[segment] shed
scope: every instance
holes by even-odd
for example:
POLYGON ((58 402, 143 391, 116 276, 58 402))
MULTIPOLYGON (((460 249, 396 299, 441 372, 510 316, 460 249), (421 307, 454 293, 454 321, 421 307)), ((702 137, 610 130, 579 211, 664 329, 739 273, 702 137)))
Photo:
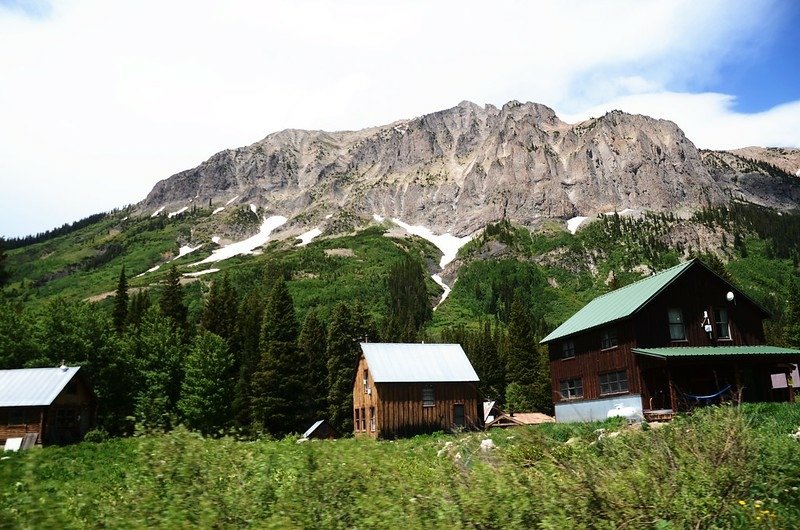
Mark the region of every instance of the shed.
POLYGON ((331 439, 335 438, 337 434, 335 429, 330 424, 327 420, 323 419, 317 421, 303 433, 301 438, 306 439, 331 439))
POLYGON ((500 428, 542 424, 543 423, 551 423, 556 422, 554 418, 546 414, 534 412, 524 412, 522 413, 514 413, 510 414, 502 413, 493 420, 486 424, 486 428, 500 428))
POLYGON ((31 440, 35 435, 35 443, 39 445, 64 444, 80 441, 88 430, 94 425, 95 399, 91 390, 77 367, 62 366, 57 368, 39 368, 0 370, 0 443, 5 444, 7 440, 24 439, 31 440))
POLYGON ((354 415, 354 433, 358 436, 384 438, 443 430, 481 427, 483 411, 476 384, 479 379, 461 346, 457 344, 412 344, 362 343, 353 391, 354 415))

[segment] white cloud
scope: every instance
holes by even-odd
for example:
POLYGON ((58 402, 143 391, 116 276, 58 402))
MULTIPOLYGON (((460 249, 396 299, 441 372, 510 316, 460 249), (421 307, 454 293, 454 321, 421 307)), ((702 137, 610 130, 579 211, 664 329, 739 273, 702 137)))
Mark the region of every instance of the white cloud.
MULTIPOLYGON (((122 3, 97 0, 70 0, 55 4, 47 16, 26 16, 19 10, 0 10, 0 171, 4 192, 0 199, 0 235, 18 235, 41 230, 103 210, 141 200, 156 181, 197 164, 221 149, 248 144, 282 128, 351 129, 381 124, 453 106, 463 99, 500 105, 511 99, 537 101, 574 115, 610 102, 641 105, 646 113, 667 110, 667 98, 684 91, 684 101, 694 100, 691 91, 718 76, 722 64, 755 47, 774 21, 775 2, 730 2, 726 0, 650 2, 630 0, 506 2, 489 5, 475 0, 431 2, 420 0, 400 2, 298 0, 266 2, 156 1, 122 3)), ((729 100, 718 94, 715 118, 754 122, 751 143, 786 143, 780 124, 796 117, 792 104, 751 118, 732 113, 729 100)), ((682 115, 668 115, 683 126, 682 115)))
POLYGON ((777 106, 764 112, 745 114, 732 110, 736 100, 733 96, 715 93, 695 94, 667 92, 657 92, 620 97, 582 112, 564 116, 565 121, 574 123, 616 109, 631 113, 643 114, 676 122, 686 134, 698 147, 712 149, 732 149, 754 145, 767 146, 800 147, 800 101, 777 106))

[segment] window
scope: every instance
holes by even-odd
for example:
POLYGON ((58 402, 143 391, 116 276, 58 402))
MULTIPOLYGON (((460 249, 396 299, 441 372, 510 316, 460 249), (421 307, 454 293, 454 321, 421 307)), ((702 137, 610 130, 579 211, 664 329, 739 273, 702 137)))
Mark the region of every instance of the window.
POLYGON ((422 389, 422 399, 424 407, 430 407, 435 406, 435 402, 434 389, 433 385, 429 384, 425 384, 422 389))
POLYGON ((627 371, 619 371, 617 372, 613 372, 600 375, 600 395, 628 392, 628 388, 627 371))
POLYGON ((728 313, 727 308, 716 308, 714 311, 716 327, 716 335, 718 339, 730 339, 730 331, 729 326, 728 313))
POLYGON ((366 411, 364 407, 362 407, 361 410, 361 430, 362 432, 366 432, 366 411))
POLYGON ((617 338, 617 333, 615 328, 607 328, 602 331, 601 340, 601 349, 606 349, 616 347, 618 343, 617 338))
POLYGON ((360 409, 356 408, 355 410, 354 408, 354 428, 355 432, 359 432, 360 426, 360 409))
POLYGON ((562 343, 562 358, 564 359, 571 358, 575 356, 575 348, 574 341, 570 340, 562 343))
POLYGON ((363 383, 364 393, 369 395, 370 391, 368 376, 368 370, 365 369, 363 372, 363 383))
POLYGON ((575 399, 583 397, 582 380, 579 379, 560 380, 560 393, 562 399, 575 399))
POLYGON ((668 314, 670 338, 673 341, 681 341, 686 340, 685 326, 682 311, 676 308, 668 308, 668 314))
POLYGON ((370 430, 371 432, 375 432, 376 428, 375 407, 370 407, 370 430))

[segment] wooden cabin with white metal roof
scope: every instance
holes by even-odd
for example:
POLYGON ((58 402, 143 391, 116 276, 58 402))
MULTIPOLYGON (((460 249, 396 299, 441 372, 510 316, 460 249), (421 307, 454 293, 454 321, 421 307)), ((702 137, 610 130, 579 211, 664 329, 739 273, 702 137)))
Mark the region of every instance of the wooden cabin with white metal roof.
POLYGON ((95 400, 93 393, 77 367, 62 366, 57 368, 39 368, 0 370, 0 447, 6 446, 8 441, 19 441, 14 448, 19 448, 23 440, 29 440, 37 445, 66 444, 81 441, 88 430, 94 426, 95 400))
POLYGON ((482 402, 477 389, 478 377, 462 348, 457 344, 407 344, 363 343, 353 390, 353 407, 354 433, 357 437, 390 438, 443 430, 451 430, 482 427, 482 402))
POLYGON ((769 316, 767 311, 700 261, 694 259, 594 299, 541 341, 549 346, 553 398, 557 421, 587 421, 604 419, 612 409, 629 411, 638 416, 664 418, 693 405, 734 395, 746 401, 793 400, 793 387, 777 391, 772 382, 776 374, 786 378, 800 358, 800 350, 766 345, 762 321, 769 316))

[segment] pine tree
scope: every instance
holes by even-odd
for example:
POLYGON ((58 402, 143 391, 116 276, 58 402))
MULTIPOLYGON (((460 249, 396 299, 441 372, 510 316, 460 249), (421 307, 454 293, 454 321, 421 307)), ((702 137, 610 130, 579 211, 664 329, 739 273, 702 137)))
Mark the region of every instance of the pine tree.
POLYGON ((163 283, 163 289, 159 303, 161 314, 170 318, 180 329, 186 329, 188 325, 187 318, 188 311, 183 299, 183 290, 180 281, 180 276, 175 265, 173 265, 163 283))
POLYGON ((535 391, 533 387, 536 380, 536 373, 538 365, 535 346, 532 335, 530 314, 519 300, 515 299, 510 309, 505 353, 506 357, 506 378, 508 383, 506 391, 506 399, 509 407, 518 411, 529 410, 534 407, 535 391))
POLYGON ((426 282, 426 277, 421 264, 410 256, 406 255, 390 269, 387 280, 388 306, 388 315, 384 325, 384 339, 391 342, 415 342, 418 331, 426 321, 430 319, 432 312, 429 303, 426 282))
POLYGON ((253 392, 253 413, 255 421, 273 435, 279 436, 298 431, 303 427, 304 414, 308 413, 303 409, 304 387, 307 363, 297 345, 298 332, 293 301, 285 282, 281 279, 275 283, 264 313, 260 341, 261 356, 257 371, 253 376, 252 384, 253 392))
POLYGON ((125 266, 123 265, 121 270, 115 295, 114 307, 112 315, 115 329, 119 332, 122 332, 127 322, 129 298, 128 291, 128 285, 125 270, 125 266))
POLYGON ((208 434, 230 426, 231 416, 231 402, 234 381, 232 376, 233 358, 229 351, 227 341, 212 332, 203 331, 194 338, 185 362, 185 374, 181 387, 180 398, 176 406, 181 416, 189 427, 208 434))
POLYGON ((252 378, 257 369, 260 358, 259 341, 264 310, 265 298, 262 288, 255 288, 248 292, 239 307, 231 350, 234 355, 234 364, 238 377, 235 388, 233 404, 233 410, 237 425, 241 428, 248 428, 253 424, 252 409, 252 378))
POLYGON ((8 281, 10 275, 6 269, 6 265, 5 242, 4 238, 0 237, 0 287, 3 287, 8 281))
POLYGON ((359 355, 357 345, 354 339, 352 314, 347 304, 341 303, 333 311, 329 320, 327 347, 328 371, 328 398, 329 414, 328 419, 336 430, 341 433, 352 432, 353 427, 352 406, 353 379, 359 355))
POLYGON ((168 428, 171 422, 169 417, 175 413, 183 376, 183 345, 182 334, 170 319, 163 316, 154 308, 150 308, 136 331, 128 336, 127 357, 135 360, 134 381, 135 394, 133 398, 134 413, 138 422, 149 428, 168 428))
POLYGON ((212 282, 210 290, 205 302, 200 325, 206 330, 216 334, 227 341, 231 340, 235 331, 237 312, 237 297, 226 273, 222 278, 212 282))
POLYGON ((491 322, 487 320, 484 324, 482 330, 477 335, 477 356, 480 369, 479 376, 481 380, 479 387, 485 396, 502 401, 504 397, 505 389, 506 371, 505 364, 501 355, 500 346, 502 336, 498 328, 493 335, 491 322))
POLYGON ((306 392, 307 402, 304 408, 310 412, 305 420, 315 420, 327 417, 328 380, 327 373, 327 331, 325 325, 318 317, 315 311, 310 311, 305 319, 298 343, 303 355, 307 362, 306 392))
POLYGON ((141 323, 151 304, 149 295, 147 291, 143 289, 140 289, 134 293, 130 301, 130 306, 127 315, 126 327, 138 327, 141 323))

